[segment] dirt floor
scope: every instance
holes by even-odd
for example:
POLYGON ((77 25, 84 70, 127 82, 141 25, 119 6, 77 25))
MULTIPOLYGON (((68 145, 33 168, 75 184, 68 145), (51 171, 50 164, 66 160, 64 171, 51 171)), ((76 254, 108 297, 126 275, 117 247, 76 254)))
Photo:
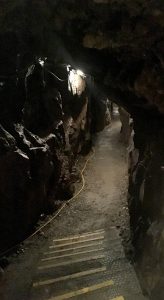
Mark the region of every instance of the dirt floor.
MULTIPOLYGON (((127 203, 127 167, 126 148, 120 141, 120 131, 121 125, 117 115, 111 125, 102 132, 96 135, 94 139, 94 152, 89 161, 84 173, 85 181, 85 186, 81 194, 67 206, 63 210, 50 226, 49 226, 38 235, 26 241, 18 252, 9 257, 9 265, 5 270, 0 283, 0 300, 22 300, 26 299, 30 300, 27 295, 30 288, 33 275, 38 261, 47 244, 52 238, 57 238, 100 229, 108 230, 111 226, 115 226, 119 231, 126 246, 129 238, 129 225, 127 203)), ((85 163, 84 157, 80 163, 85 163)), ((80 186, 80 182, 76 187, 80 186)))

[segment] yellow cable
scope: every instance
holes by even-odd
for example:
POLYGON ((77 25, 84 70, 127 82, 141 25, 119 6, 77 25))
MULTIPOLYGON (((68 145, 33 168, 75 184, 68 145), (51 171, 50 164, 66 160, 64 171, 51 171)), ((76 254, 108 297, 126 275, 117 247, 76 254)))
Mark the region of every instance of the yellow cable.
POLYGON ((93 154, 90 156, 89 157, 86 161, 83 168, 80 173, 81 173, 82 185, 81 189, 72 197, 64 203, 54 216, 47 222, 32 234, 26 239, 23 241, 25 241, 31 237, 33 236, 40 231, 55 219, 60 213, 67 204, 68 203, 69 203, 76 198, 77 198, 80 193, 81 193, 85 186, 85 180, 83 174, 89 161, 93 156, 95 152, 93 148, 93 154))
POLYGON ((85 179, 83 174, 89 161, 93 156, 96 150, 92 149, 93 152, 91 156, 89 156, 85 163, 83 168, 80 173, 81 175, 82 182, 82 186, 80 190, 72 197, 63 204, 62 205, 61 207, 52 218, 43 225, 37 229, 34 233, 29 236, 21 242, 10 248, 1 254, 0 255, 1 256, 5 255, 6 254, 10 251, 15 248, 19 245, 24 242, 30 238, 34 236, 49 224, 57 217, 67 204, 68 203, 69 203, 76 198, 77 198, 84 188, 85 186, 85 179))

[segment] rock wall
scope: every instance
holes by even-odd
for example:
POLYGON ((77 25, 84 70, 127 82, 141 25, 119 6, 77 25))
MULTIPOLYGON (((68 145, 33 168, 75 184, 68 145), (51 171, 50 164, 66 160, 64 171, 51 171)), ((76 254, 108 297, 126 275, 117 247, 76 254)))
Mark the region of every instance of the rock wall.
POLYGON ((120 138, 121 142, 122 142, 126 145, 128 146, 129 145, 129 141, 131 132, 130 121, 130 117, 129 113, 124 109, 125 108, 119 107, 119 113, 121 124, 120 138))
POLYGON ((163 281, 164 275, 164 271, 163 267, 164 263, 164 256, 163 252, 164 242, 164 223, 163 219, 164 215, 164 162, 164 116, 153 114, 151 115, 144 111, 140 111, 133 116, 134 128, 132 142, 129 148, 129 207, 131 219, 132 239, 135 247, 137 268, 143 287, 153 300, 157 299, 162 300, 164 297, 163 281))
MULTIPOLYGON (((16 73, 14 77, 10 76, 1 76, 0 94, 1 98, 0 107, 0 217, 0 249, 2 250, 20 240, 31 230, 38 219, 41 213, 48 213, 52 211, 56 208, 56 201, 69 199, 74 194, 74 178, 72 173, 76 156, 80 153, 88 153, 91 147, 92 109, 91 103, 92 96, 86 85, 86 79, 80 77, 81 91, 79 86, 78 94, 71 92, 68 87, 69 79, 69 74, 63 66, 56 66, 51 62, 44 63, 39 59, 22 72, 16 73), (56 71, 59 75, 59 70, 63 78, 56 77, 56 71)), ((102 119, 106 117, 104 110, 104 116, 102 113, 102 119)))
POLYGON ((154 109, 148 111, 140 108, 134 112, 130 116, 124 109, 120 108, 120 118, 122 123, 121 140, 127 145, 128 157, 129 186, 128 191, 128 200, 130 217, 131 235, 132 241, 134 248, 134 259, 137 273, 140 278, 140 282, 145 293, 149 295, 150 299, 155 300, 157 299, 162 300, 164 296, 163 282, 164 274, 163 268, 164 262, 163 248, 164 248, 164 194, 164 181, 163 177, 164 167, 164 116, 154 109))

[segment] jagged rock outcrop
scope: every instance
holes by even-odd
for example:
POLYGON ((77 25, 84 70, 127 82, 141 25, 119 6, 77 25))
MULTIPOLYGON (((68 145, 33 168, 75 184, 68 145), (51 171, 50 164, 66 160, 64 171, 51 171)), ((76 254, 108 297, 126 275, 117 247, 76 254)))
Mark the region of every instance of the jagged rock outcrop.
POLYGON ((121 107, 119 107, 119 114, 121 123, 120 138, 121 142, 123 142, 126 146, 129 145, 130 136, 131 134, 130 117, 129 113, 124 109, 121 107))
POLYGON ((163 192, 164 187, 163 182, 163 167, 164 159, 163 152, 164 148, 163 139, 164 134, 163 130, 164 120, 163 116, 149 116, 144 111, 140 112, 140 119, 135 117, 134 120, 134 143, 130 149, 130 165, 129 172, 130 176, 129 187, 129 205, 131 220, 133 243, 135 245, 138 263, 143 286, 151 296, 151 299, 163 299, 163 264, 164 260, 163 253, 163 207, 164 209, 163 192))
MULTIPOLYGON (((70 73, 65 70, 65 66, 56 66, 50 61, 45 62, 39 58, 22 73, 15 74, 15 77, 6 76, 2 76, 0 95, 1 96, 0 127, 0 240, 0 249, 2 250, 16 242, 21 240, 32 228, 38 219, 41 213, 48 213, 54 210, 56 205, 56 200, 67 200, 74 194, 74 179, 72 173, 76 156, 80 153, 86 153, 91 149, 92 119, 92 94, 87 90, 85 77, 77 74, 75 70, 71 72, 75 73, 77 78, 70 78, 70 73), (56 75, 57 69, 66 76, 61 79, 56 75)), ((107 104, 104 99, 103 107, 102 122, 105 125, 106 112, 107 104)))

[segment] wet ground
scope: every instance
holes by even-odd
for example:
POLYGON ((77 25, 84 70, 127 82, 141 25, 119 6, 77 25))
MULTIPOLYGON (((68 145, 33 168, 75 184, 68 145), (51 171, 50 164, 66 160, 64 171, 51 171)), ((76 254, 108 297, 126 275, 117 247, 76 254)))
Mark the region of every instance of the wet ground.
POLYGON ((116 117, 111 126, 107 128, 95 137, 95 150, 89 161, 84 173, 85 181, 85 186, 81 194, 66 207, 48 228, 33 238, 26 241, 22 247, 24 252, 9 259, 12 262, 6 270, 0 285, 0 299, 3 300, 50 300, 75 299, 134 300, 140 300, 145 299, 142 295, 138 281, 133 267, 126 257, 124 251, 122 244, 122 238, 127 251, 128 229, 129 225, 126 193, 127 189, 127 173, 126 148, 120 142, 119 134, 121 125, 119 121, 116 117))

